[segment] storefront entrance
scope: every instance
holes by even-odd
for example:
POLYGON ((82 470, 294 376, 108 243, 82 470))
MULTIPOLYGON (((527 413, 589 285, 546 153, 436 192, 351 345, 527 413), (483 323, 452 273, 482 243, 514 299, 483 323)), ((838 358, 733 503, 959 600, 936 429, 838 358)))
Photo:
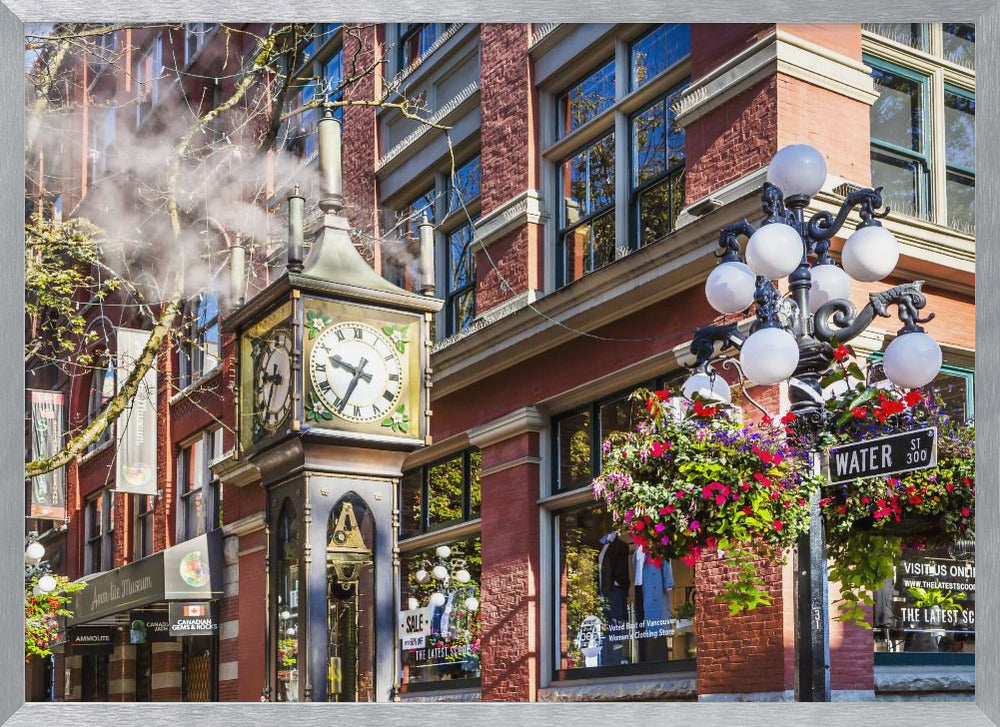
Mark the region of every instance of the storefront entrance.
POLYGON ((216 665, 216 638, 212 636, 182 636, 182 702, 201 702, 216 701, 215 686, 217 682, 215 677, 216 665))

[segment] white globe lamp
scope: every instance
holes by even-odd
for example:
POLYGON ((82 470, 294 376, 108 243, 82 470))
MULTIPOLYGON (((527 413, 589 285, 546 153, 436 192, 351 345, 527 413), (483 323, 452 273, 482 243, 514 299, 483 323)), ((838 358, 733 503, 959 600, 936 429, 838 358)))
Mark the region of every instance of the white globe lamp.
POLYGON ((419 602, 417 598, 413 597, 408 597, 408 610, 414 610, 419 608, 419 602))
POLYGON ((57 580, 51 575, 46 574, 39 578, 37 585, 38 591, 46 594, 51 593, 57 589, 57 580))
POLYGON ((939 344, 928 334, 921 332, 911 332, 898 335, 886 348, 883 360, 883 368, 887 377, 896 385, 905 388, 920 388, 930 383, 939 373, 942 363, 942 352, 939 344))
POLYGON ((428 581, 429 575, 427 571, 423 569, 419 569, 415 574, 415 579, 420 585, 428 581))
POLYGON ((464 602, 465 607, 468 611, 473 612, 477 611, 479 607, 479 602, 477 598, 473 596, 469 596, 464 602))
POLYGON ((25 561, 31 565, 36 565, 41 561, 45 554, 45 548, 40 542, 34 541, 28 545, 25 551, 25 561))
POLYGON ((761 329, 751 334, 742 345, 740 353, 740 362, 745 376, 753 382, 760 385, 768 385, 775 384, 788 378, 792 375, 799 361, 799 351, 795 338, 785 330, 773 327, 761 329))
POLYGON ((803 144, 785 146, 775 154, 767 169, 767 181, 780 189, 786 199, 791 196, 801 196, 812 197, 821 189, 826 179, 827 171, 825 159, 821 152, 811 146, 803 144))
POLYGON ((883 279, 895 269, 899 259, 899 243, 890 231, 880 226, 860 227, 850 235, 845 243, 841 256, 843 267, 850 277, 861 282, 874 282, 883 279))
POLYGON ((436 565, 432 570, 432 574, 434 578, 441 581, 445 580, 448 576, 448 572, 446 568, 441 565, 436 565))
POLYGON ((451 554, 451 548, 447 545, 441 545, 436 548, 435 552, 437 556, 442 559, 447 559, 451 554))
POLYGON ((811 287, 809 291, 809 312, 815 314, 820 307, 831 300, 840 299, 848 299, 851 291, 851 280, 844 270, 832 264, 817 265, 811 269, 811 287))
POLYGON ((459 583, 463 584, 470 582, 471 577, 470 573, 464 568, 457 571, 455 575, 455 580, 459 583))
POLYGON ((771 280, 786 277, 796 269, 802 260, 803 252, 803 243, 797 231, 785 223, 774 223, 764 225, 754 232, 747 245, 746 255, 747 263, 754 272, 771 280))
POLYGON ((686 380, 682 388, 682 394, 687 400, 692 400, 696 394, 704 399, 721 401, 727 404, 731 403, 731 393, 729 385, 722 377, 717 375, 713 376, 704 372, 697 372, 686 380))
POLYGON ((708 301, 713 308, 720 313, 727 314, 734 314, 743 311, 753 303, 755 290, 756 276, 753 270, 744 263, 732 261, 717 265, 708 276, 705 289, 708 301))
POLYGON ((446 601, 446 598, 444 594, 440 592, 433 592, 429 598, 429 604, 433 607, 439 607, 444 605, 446 601))

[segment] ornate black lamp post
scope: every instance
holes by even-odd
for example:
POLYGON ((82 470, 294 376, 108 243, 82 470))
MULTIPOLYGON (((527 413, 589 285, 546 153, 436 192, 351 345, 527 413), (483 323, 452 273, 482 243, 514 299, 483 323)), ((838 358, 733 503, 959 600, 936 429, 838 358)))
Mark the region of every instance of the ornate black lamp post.
MULTIPOLYGON (((890 212, 882 206, 881 188, 856 190, 848 194, 836 216, 823 211, 806 220, 805 208, 826 180, 826 163, 819 151, 801 144, 781 149, 772 160, 762 192, 763 222, 757 229, 745 221, 724 227, 719 236, 720 262, 706 281, 706 297, 719 313, 737 314, 756 303, 755 316, 748 336, 741 335, 736 324, 696 328, 690 350, 696 357, 695 372, 684 385, 684 395, 729 400, 729 388, 711 365, 728 350, 738 349, 740 360, 726 359, 722 366, 736 366, 741 377, 761 386, 787 381, 793 419, 789 425, 800 445, 812 453, 814 467, 821 467, 818 446, 827 418, 821 381, 833 362, 835 345, 844 343, 862 333, 877 316, 890 317, 890 306, 895 306, 903 325, 883 356, 885 375, 897 386, 916 388, 930 383, 941 368, 941 348, 919 325, 933 318, 918 316, 926 304, 921 281, 903 284, 870 296, 870 302, 859 312, 849 300, 851 279, 867 282, 879 281, 891 273, 899 259, 899 243, 878 221, 890 212), (842 270, 829 255, 830 243, 856 207, 861 222, 842 248, 842 270), (782 294, 772 280, 788 277, 787 293, 782 294), (748 237, 745 259, 740 250, 740 237, 748 237)), ((811 498, 810 532, 800 539, 795 553, 796 593, 796 696, 799 701, 830 701, 827 576, 825 539, 818 490, 811 498)))

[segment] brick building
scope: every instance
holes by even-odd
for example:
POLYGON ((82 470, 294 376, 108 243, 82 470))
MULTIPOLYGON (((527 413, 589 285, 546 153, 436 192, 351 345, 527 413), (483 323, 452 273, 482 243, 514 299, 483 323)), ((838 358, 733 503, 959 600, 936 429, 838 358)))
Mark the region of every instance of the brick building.
MULTIPOLYGON (((294 92, 300 105, 371 63, 382 69, 343 89, 345 100, 420 98, 431 121, 450 128, 447 135, 414 121, 396 105, 342 107, 345 212, 359 239, 379 239, 368 257, 384 278, 413 290, 420 272, 407 237, 424 214, 434 223, 436 290, 444 305, 434 320, 431 444, 406 456, 397 494, 398 612, 448 604, 431 629, 440 642, 395 640, 393 684, 375 683, 374 699, 554 701, 616 699, 784 700, 794 695, 794 614, 790 566, 765 571, 773 604, 733 618, 713 596, 728 578, 727 567, 711 558, 691 567, 676 562, 660 574, 656 599, 633 552, 612 546, 610 518, 590 495, 603 436, 633 421, 627 393, 639 385, 676 383, 683 374, 692 330, 717 318, 702 293, 720 228, 737 220, 761 218, 759 192, 770 157, 789 143, 809 143, 824 152, 830 175, 809 211, 835 211, 849 186, 883 186, 893 213, 884 223, 902 244, 896 278, 853 286, 852 299, 863 306, 870 291, 921 278, 946 364, 935 385, 958 417, 974 415, 974 28, 958 24, 796 25, 437 24, 324 25, 305 51, 294 92), (620 558, 628 575, 623 622, 664 619, 670 633, 641 639, 632 627, 618 643, 600 638, 603 559, 620 558)), ((76 624, 112 630, 111 649, 64 648, 53 661, 54 694, 65 700, 297 699, 298 597, 278 546, 298 527, 266 494, 258 473, 233 456, 237 347, 224 322, 239 307, 207 289, 192 299, 187 326, 158 361, 158 464, 156 497, 113 493, 113 436, 67 467, 69 522, 43 536, 70 577, 114 578, 140 560, 174 557, 195 538, 204 538, 221 583, 211 594, 219 617, 217 634, 132 644, 126 627, 130 609, 163 612, 165 593, 76 624)), ((873 631, 830 622, 831 681, 835 699, 972 699, 975 630, 907 629, 877 614, 873 631)), ((224 42, 218 28, 124 32, 118 43, 163 74, 165 48, 186 54, 183 78, 168 91, 199 99, 225 79, 223 55, 203 52, 224 42)), ((315 112, 306 112, 299 132, 273 153, 301 159, 303 176, 315 165, 315 112)), ((85 423, 106 380, 97 373, 77 379, 69 395, 70 422, 85 423)), ((878 322, 854 343, 859 354, 876 359, 895 333, 878 322)), ((125 79, 111 76, 107 108, 120 110, 103 132, 133 120, 115 100, 133 94, 125 79)), ((776 386, 756 393, 775 412, 787 406, 787 391, 776 386)), ((62 206, 86 212, 89 167, 83 163, 78 198, 62 206)), ((269 210, 279 213, 287 181, 274 177, 269 210)), ((42 371, 28 386, 60 389, 66 384, 42 371)), ((41 669, 28 681, 29 698, 43 698, 41 669)), ((101 318, 111 327, 142 325, 119 315, 101 318)), ((159 101, 136 111, 140 128, 159 101)))

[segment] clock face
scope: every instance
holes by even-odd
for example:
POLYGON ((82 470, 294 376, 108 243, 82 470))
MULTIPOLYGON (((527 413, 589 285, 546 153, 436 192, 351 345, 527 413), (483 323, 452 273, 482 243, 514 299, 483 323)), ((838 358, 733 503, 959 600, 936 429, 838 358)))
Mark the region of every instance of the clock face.
POLYGON ((254 370, 255 415, 261 426, 269 432, 274 432, 287 417, 291 407, 291 368, 292 346, 290 331, 283 329, 277 329, 270 332, 258 342, 259 349, 254 370))
POLYGON ((403 364, 397 349, 392 341, 372 326, 358 322, 342 322, 324 328, 314 343, 309 362, 309 371, 313 388, 325 406, 336 416, 352 422, 373 422, 387 416, 394 408, 401 397, 403 364))

